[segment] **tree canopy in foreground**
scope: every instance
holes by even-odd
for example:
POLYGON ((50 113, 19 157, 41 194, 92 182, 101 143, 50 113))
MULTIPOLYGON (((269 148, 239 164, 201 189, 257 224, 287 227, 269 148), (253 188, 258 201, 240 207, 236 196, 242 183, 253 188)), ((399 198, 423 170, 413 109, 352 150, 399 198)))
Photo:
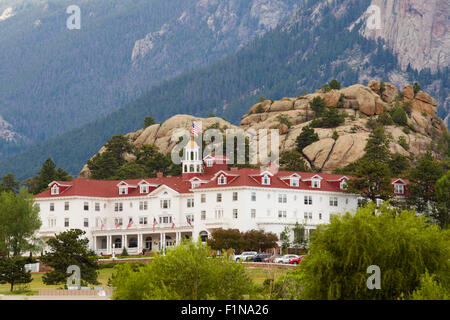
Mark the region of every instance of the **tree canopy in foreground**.
POLYGON ((311 243, 308 257, 300 265, 296 272, 301 282, 302 290, 298 297, 305 299, 388 299, 411 298, 414 291, 420 289, 424 275, 428 272, 439 285, 448 290, 450 285, 450 230, 440 230, 438 226, 429 224, 424 216, 415 216, 414 211, 403 211, 399 213, 389 207, 389 203, 383 204, 374 216, 375 205, 371 203, 366 207, 357 210, 356 214, 347 213, 341 216, 333 216, 330 224, 319 226, 311 243), (368 267, 373 265, 378 266, 381 272, 381 289, 368 290, 367 281, 371 274, 367 272, 368 267))
POLYGON ((167 252, 166 256, 156 255, 154 261, 136 269, 129 264, 122 264, 117 266, 117 272, 112 280, 112 284, 117 288, 114 293, 114 299, 119 300, 203 300, 212 299, 227 300, 231 299, 236 300, 242 299, 253 290, 252 282, 242 265, 224 257, 210 256, 210 248, 202 243, 187 240, 167 252))

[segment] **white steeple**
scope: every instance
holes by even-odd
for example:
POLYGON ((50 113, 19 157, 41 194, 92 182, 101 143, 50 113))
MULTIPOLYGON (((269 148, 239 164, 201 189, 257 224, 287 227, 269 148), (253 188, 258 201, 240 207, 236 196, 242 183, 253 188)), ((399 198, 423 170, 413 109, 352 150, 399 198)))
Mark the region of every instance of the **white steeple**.
POLYGON ((201 152, 199 147, 191 136, 191 139, 184 149, 183 153, 182 166, 182 170, 183 174, 186 173, 203 173, 203 164, 201 152))

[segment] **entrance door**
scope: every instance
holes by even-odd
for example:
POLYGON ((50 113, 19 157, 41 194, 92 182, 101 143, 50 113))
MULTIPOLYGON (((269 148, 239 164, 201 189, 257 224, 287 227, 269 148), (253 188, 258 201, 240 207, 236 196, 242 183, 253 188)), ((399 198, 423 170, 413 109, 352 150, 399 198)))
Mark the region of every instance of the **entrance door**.
POLYGON ((152 237, 147 237, 145 240, 145 248, 150 251, 152 250, 152 237))

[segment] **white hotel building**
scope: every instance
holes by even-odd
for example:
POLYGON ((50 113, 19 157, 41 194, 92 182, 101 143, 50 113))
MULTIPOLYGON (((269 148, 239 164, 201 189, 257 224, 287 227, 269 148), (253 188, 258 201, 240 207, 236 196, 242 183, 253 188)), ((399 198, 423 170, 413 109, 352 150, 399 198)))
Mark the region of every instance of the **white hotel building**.
MULTIPOLYGON (((40 217, 43 223, 38 236, 46 239, 66 230, 79 229, 86 231, 86 235, 90 241, 90 248, 98 254, 120 254, 125 246, 130 254, 140 254, 144 248, 151 251, 159 251, 163 248, 173 246, 185 237, 200 237, 205 240, 214 228, 235 229, 242 231, 257 229, 275 233, 279 237, 286 226, 292 227, 298 222, 305 226, 306 235, 320 224, 329 223, 331 215, 354 210, 358 207, 358 196, 342 191, 348 177, 341 175, 280 171, 275 174, 257 169, 229 169, 223 157, 208 156, 202 160, 197 145, 192 141, 184 150, 185 157, 182 161, 183 175, 179 177, 164 177, 160 173, 156 178, 118 181, 105 181, 85 179, 78 179, 68 182, 55 181, 49 184, 49 190, 36 195, 35 199, 40 208, 40 217)), ((392 182, 398 196, 406 192, 405 181, 399 179, 392 182)))

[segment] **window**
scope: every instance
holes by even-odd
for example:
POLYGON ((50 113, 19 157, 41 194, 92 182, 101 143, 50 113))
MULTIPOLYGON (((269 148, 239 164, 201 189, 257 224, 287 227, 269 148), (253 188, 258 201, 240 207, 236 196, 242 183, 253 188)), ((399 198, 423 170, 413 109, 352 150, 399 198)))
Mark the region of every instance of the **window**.
POLYGON ((318 179, 313 179, 312 182, 312 187, 315 188, 320 188, 320 180, 318 179))
POLYGON ((256 209, 251 209, 251 218, 254 219, 256 218, 256 209))
POLYGON ((69 202, 65 202, 64 205, 64 210, 67 211, 69 210, 69 202))
POLYGON ((201 211, 201 220, 206 220, 206 211, 201 211))
POLYGON ((312 219, 312 212, 309 212, 309 219, 312 219))
POLYGON ((114 222, 117 229, 118 226, 122 226, 123 224, 123 219, 121 218, 115 218, 114 222))
POLYGON ((100 203, 95 203, 95 211, 100 211, 100 203))
POLYGON ((307 205, 312 205, 312 196, 304 196, 304 204, 307 205))
POLYGON ((141 185, 140 188, 140 192, 141 194, 146 193, 148 193, 148 189, 149 191, 148 185, 141 185))
POLYGON ((123 211, 123 203, 115 203, 115 212, 119 212, 123 211))
POLYGON ((290 180, 290 186, 294 187, 298 187, 299 185, 299 178, 293 177, 290 180))
POLYGON ((56 195, 59 194, 59 187, 55 184, 51 189, 51 193, 52 195, 56 195))
POLYGON ((319 220, 322 220, 322 213, 319 213, 319 220))
POLYGON ((270 185, 270 178, 266 175, 264 175, 262 179, 262 184, 265 185, 270 185))
POLYGON ((252 192, 251 195, 251 201, 256 201, 256 192, 252 192))
POLYGON ((170 200, 168 199, 164 199, 160 201, 160 205, 162 209, 169 209, 170 207, 170 200))
POLYGON ((190 208, 194 207, 194 200, 192 197, 191 199, 187 199, 187 207, 190 208))
POLYGON ((237 201, 238 199, 238 192, 233 192, 233 199, 232 197, 233 201, 237 201))
POLYGON ((347 184, 346 180, 345 179, 341 181, 340 185, 340 189, 344 190, 346 188, 347 184))
POLYGON ((139 224, 142 225, 147 225, 148 223, 148 218, 146 217, 140 217, 139 220, 139 224))
POLYGON ((285 194, 279 194, 278 197, 278 202, 281 203, 287 203, 287 195, 285 194))
POLYGON ((238 209, 233 209, 233 218, 236 219, 238 218, 238 209))
POLYGON ((336 197, 330 197, 329 202, 330 206, 332 206, 337 207, 338 205, 338 198, 336 197))
POLYGON ((119 194, 124 195, 124 194, 128 194, 128 187, 119 187, 119 194))
POLYGON ((217 193, 217 196, 216 201, 218 202, 222 202, 222 194, 221 193, 217 193))
POLYGON ((221 209, 216 209, 215 212, 215 219, 219 219, 223 218, 223 210, 221 209))
POLYGON ((404 194, 404 185, 402 184, 394 184, 394 189, 396 194, 404 194))
POLYGON ((54 211, 54 203, 50 203, 50 211, 54 211))
POLYGON ((201 194, 201 203, 206 203, 206 194, 201 194))
POLYGON ((359 207, 363 207, 365 204, 365 200, 362 198, 358 198, 357 201, 357 206, 359 207))
POLYGON ((347 204, 349 203, 349 199, 347 197, 345 200, 346 205, 347 204))
POLYGON ((162 224, 167 224, 172 222, 172 217, 170 216, 161 216, 163 217, 159 217, 159 223, 162 224))
POLYGON ((70 223, 69 225, 69 218, 65 218, 64 225, 65 227, 69 227, 70 223))
POLYGON ((84 227, 87 227, 85 228, 89 227, 89 219, 88 218, 84 218, 84 227))
POLYGON ((286 218, 287 216, 287 212, 285 210, 281 210, 279 211, 278 212, 278 218, 286 218))
POLYGON ((146 201, 140 201, 139 204, 139 209, 140 211, 144 211, 148 209, 148 202, 146 201))
POLYGON ((304 214, 304 218, 307 219, 312 219, 312 212, 305 212, 304 214))
POLYGON ((218 184, 221 185, 227 184, 226 183, 226 177, 223 175, 221 175, 218 180, 218 184))
POLYGON ((207 167, 212 167, 213 165, 213 160, 211 159, 207 159, 209 160, 206 160, 207 167))
POLYGON ((89 211, 89 203, 88 202, 84 202, 84 211, 89 211))
POLYGON ((51 229, 51 227, 55 227, 56 225, 56 218, 49 218, 48 221, 48 225, 51 229))

